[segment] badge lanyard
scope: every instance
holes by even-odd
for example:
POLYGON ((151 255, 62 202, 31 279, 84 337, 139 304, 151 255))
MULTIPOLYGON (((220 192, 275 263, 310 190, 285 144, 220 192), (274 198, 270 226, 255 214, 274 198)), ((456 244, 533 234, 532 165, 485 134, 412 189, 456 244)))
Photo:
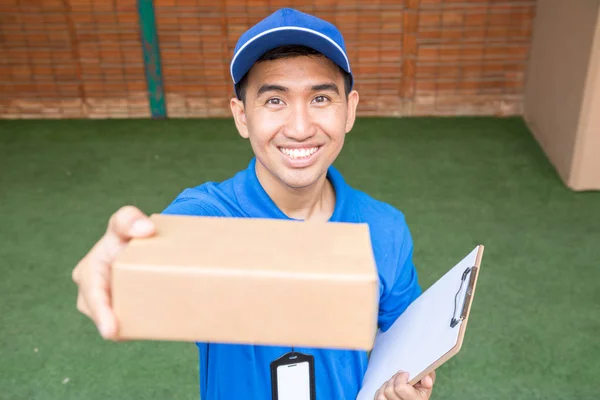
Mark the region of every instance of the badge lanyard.
POLYGON ((314 356, 296 352, 293 346, 291 351, 281 356, 270 364, 271 374, 272 400, 316 400, 314 361, 314 356))

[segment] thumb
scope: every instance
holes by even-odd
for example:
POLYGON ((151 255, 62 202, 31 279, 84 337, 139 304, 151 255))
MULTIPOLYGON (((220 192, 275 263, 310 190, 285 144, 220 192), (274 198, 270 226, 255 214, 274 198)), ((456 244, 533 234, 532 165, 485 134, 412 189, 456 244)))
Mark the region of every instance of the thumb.
POLYGON ((142 237, 147 236, 154 233, 154 226, 151 220, 147 218, 136 219, 128 233, 133 237, 142 237))
POLYGON ((421 380, 421 387, 425 388, 430 389, 433 387, 433 382, 432 378, 428 375, 421 380))
POLYGON ((135 237, 145 237, 153 234, 155 229, 153 222, 142 211, 135 207, 131 206, 124 206, 111 216, 107 229, 107 236, 115 238, 117 242, 126 242, 135 237))
POLYGON ((417 392, 420 396, 422 398, 426 399, 430 398, 433 389, 434 379, 432 375, 430 374, 421 379, 421 381, 417 383, 414 387, 417 392))

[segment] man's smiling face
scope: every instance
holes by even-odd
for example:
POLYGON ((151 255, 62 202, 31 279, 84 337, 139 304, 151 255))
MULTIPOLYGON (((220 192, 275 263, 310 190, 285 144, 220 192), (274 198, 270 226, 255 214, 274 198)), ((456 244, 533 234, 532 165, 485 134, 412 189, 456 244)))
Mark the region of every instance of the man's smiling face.
POLYGON ((258 161, 257 168, 269 174, 288 187, 297 189, 311 186, 323 177, 342 149, 345 136, 354 124, 358 93, 354 90, 346 97, 343 75, 335 64, 323 56, 300 56, 259 62, 248 72, 244 103, 236 98, 231 101, 232 110, 241 136, 248 138, 258 161))

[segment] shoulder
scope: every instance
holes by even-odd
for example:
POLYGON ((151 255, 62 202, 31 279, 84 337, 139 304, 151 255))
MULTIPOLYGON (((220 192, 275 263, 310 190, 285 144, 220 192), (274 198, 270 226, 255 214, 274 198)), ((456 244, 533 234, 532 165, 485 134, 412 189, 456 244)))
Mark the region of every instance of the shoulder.
POLYGON ((227 205, 233 195, 231 188, 232 183, 231 179, 221 182, 207 182, 198 186, 184 189, 164 210, 163 214, 195 215, 198 216, 229 216, 229 211, 227 205))
POLYGON ((366 223, 369 227, 369 231, 373 250, 378 266, 379 272, 385 276, 389 275, 391 280, 396 274, 398 265, 403 265, 402 261, 411 255, 413 246, 413 242, 404 213, 390 204, 374 198, 367 194, 357 190, 353 189, 354 202, 359 222, 366 223))
POLYGON ((371 228, 386 233, 393 231, 403 231, 407 228, 406 219, 404 213, 390 204, 377 199, 363 192, 356 189, 351 189, 353 199, 360 222, 361 221, 369 224, 371 228))

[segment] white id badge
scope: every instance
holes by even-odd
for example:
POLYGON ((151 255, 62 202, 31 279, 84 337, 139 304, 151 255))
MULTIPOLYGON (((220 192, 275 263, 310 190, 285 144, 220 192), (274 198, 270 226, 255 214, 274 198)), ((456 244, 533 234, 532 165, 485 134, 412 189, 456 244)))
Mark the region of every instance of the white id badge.
POLYGON ((315 387, 314 357, 293 351, 284 355, 271 363, 272 400, 316 400, 315 387))

